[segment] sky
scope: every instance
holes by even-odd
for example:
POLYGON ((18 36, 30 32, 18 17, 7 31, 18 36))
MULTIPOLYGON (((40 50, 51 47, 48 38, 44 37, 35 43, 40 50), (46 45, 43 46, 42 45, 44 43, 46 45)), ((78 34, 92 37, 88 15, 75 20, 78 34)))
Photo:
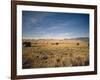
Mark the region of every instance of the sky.
POLYGON ((47 12, 31 11, 22 11, 22 38, 25 39, 63 39, 72 38, 85 37, 89 37, 89 14, 77 13, 68 13, 52 12, 47 12))

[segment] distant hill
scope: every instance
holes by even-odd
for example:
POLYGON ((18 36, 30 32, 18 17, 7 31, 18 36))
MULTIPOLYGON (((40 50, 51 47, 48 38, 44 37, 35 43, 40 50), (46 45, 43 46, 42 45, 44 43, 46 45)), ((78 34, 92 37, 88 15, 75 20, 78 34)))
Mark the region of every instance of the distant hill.
MULTIPOLYGON (((78 37, 76 38, 72 38, 69 40, 79 40, 88 42, 89 41, 89 37, 78 37)), ((69 39, 64 39, 67 40, 69 39)))
POLYGON ((57 39, 23 39, 23 42, 34 42, 32 41, 37 42, 38 41, 39 42, 44 41, 48 41, 53 42, 51 41, 56 42, 58 42, 61 41, 59 42, 64 41, 68 40, 66 41, 71 40, 75 40, 80 41, 78 40, 82 41, 89 42, 89 37, 79 37, 75 38, 69 38, 71 39, 66 38, 61 40, 57 39))

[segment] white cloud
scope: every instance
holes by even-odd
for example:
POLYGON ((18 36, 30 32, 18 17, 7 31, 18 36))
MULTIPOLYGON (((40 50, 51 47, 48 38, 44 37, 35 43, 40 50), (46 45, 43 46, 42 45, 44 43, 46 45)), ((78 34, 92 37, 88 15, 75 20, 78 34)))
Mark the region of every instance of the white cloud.
POLYGON ((65 33, 65 36, 71 35, 71 33, 65 33))

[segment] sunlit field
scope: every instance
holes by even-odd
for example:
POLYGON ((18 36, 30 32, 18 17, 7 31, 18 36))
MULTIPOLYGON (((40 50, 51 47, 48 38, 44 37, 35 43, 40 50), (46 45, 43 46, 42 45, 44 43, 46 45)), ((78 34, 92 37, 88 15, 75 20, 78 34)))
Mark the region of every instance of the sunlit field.
POLYGON ((23 66, 22 64, 23 69, 32 68, 43 68, 58 67, 65 67, 80 66, 85 66, 89 65, 89 45, 88 41, 73 39, 59 40, 48 40, 50 39, 46 40, 25 40, 24 38, 23 42, 22 53, 22 62, 23 66))

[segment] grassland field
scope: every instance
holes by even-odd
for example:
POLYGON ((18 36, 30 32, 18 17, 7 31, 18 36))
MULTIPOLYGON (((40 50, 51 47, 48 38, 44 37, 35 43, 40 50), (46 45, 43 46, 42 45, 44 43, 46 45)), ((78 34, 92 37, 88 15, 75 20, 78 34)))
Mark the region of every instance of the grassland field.
POLYGON ((26 41, 31 42, 31 46, 23 46, 22 49, 22 67, 23 69, 32 68, 44 68, 59 67, 65 67, 80 66, 85 66, 89 65, 89 46, 87 41, 75 40, 23 40, 24 43, 26 41))

